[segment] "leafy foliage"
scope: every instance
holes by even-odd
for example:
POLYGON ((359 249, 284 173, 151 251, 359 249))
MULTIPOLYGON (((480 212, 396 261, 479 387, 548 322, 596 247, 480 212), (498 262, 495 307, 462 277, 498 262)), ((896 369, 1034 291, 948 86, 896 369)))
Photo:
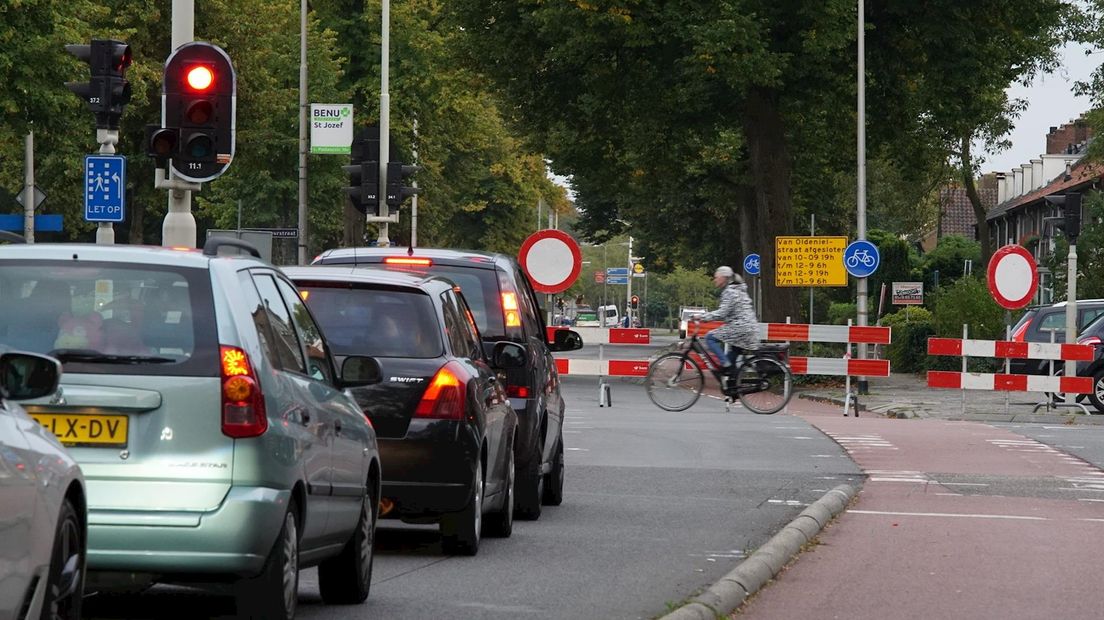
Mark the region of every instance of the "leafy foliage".
POLYGON ((882 325, 891 327, 893 336, 891 344, 886 348, 886 353, 891 362, 891 368, 893 372, 911 373, 923 371, 928 367, 927 341, 934 333, 932 313, 923 307, 907 307, 882 317, 882 325))
POLYGON ((936 335, 941 337, 962 338, 963 324, 968 325, 968 337, 972 339, 993 340, 1003 339, 1005 330, 1005 312, 993 299, 983 278, 974 275, 960 278, 951 285, 940 289, 935 296, 934 309, 934 324, 936 335))

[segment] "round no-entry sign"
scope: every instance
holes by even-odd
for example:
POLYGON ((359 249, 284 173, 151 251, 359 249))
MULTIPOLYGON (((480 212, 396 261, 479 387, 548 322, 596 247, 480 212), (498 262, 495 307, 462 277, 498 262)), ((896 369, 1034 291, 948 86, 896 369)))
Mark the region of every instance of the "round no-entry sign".
POLYGON ((1002 307, 1009 310, 1019 309, 1027 305, 1034 296, 1038 283, 1037 263, 1031 253, 1020 245, 1006 245, 995 252, 989 262, 987 270, 988 288, 995 301, 1002 307))
POLYGON ((537 292, 552 294, 563 292, 573 284, 581 271, 582 264, 580 248, 574 239, 562 231, 549 229, 536 232, 524 241, 519 252, 519 262, 537 292))

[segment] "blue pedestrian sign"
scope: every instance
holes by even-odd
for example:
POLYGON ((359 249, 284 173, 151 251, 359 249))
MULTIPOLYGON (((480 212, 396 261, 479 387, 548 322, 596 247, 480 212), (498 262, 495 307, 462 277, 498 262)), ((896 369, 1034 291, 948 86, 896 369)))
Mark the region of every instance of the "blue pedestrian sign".
POLYGON ((85 155, 85 190, 84 194, 85 220, 93 222, 123 222, 125 214, 125 184, 126 160, 124 156, 104 155, 85 155))
POLYGON ((856 240, 848 245, 844 252, 843 259, 846 271, 852 276, 862 278, 868 277, 876 271, 880 263, 880 255, 876 246, 871 242, 864 240, 856 240))
POLYGON ((756 253, 751 253, 746 256, 743 262, 743 267, 745 272, 750 275, 759 275, 761 270, 760 263, 760 255, 756 253))

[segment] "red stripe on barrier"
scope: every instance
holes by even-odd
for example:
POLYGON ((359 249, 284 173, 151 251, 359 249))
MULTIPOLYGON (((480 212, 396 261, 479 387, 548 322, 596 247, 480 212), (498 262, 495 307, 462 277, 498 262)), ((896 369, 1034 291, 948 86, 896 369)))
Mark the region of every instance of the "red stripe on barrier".
POLYGON ((928 355, 937 355, 961 356, 962 352, 962 339, 938 338, 928 338, 928 355))
POLYGON ((804 357, 790 357, 789 361, 792 373, 798 375, 803 375, 808 374, 808 359, 804 357))
POLYGON ((853 359, 849 360, 847 368, 850 375, 861 376, 875 376, 886 377, 890 375, 890 365, 889 360, 866 359, 866 360, 853 359))
POLYGON ((995 344, 995 357, 1002 358, 1009 358, 1022 359, 1028 357, 1028 342, 997 341, 995 344))
POLYGON ((649 365, 648 361, 630 360, 609 360, 609 376, 619 376, 642 377, 647 375, 649 365))
POLYGON ((611 328, 609 331, 609 340, 610 344, 641 344, 645 345, 650 343, 650 332, 648 329, 636 328, 611 328))
POLYGON ((994 374, 994 385, 993 389, 999 391, 1027 391, 1028 376, 1016 374, 994 374))
POLYGON ((703 336, 714 329, 722 326, 724 322, 714 321, 709 322, 693 323, 688 324, 688 336, 691 334, 695 334, 699 336, 703 336))
POLYGON ((1091 393, 1093 390, 1093 378, 1089 377, 1060 377, 1060 388, 1063 393, 1091 393))
POLYGON ((961 387, 961 373, 957 372, 941 371, 928 371, 927 375, 928 383, 928 387, 957 389, 961 387))
POLYGON ((555 361, 556 365, 556 369, 559 374, 568 374, 569 364, 569 359, 560 358, 556 358, 555 361))
POLYGON ((879 344, 889 344, 891 340, 891 328, 887 327, 871 326, 852 326, 849 331, 849 338, 851 342, 856 343, 879 344))
POLYGON ((766 340, 778 340, 809 341, 809 324, 790 324, 768 323, 766 340))
POLYGON ((1075 361, 1092 361, 1095 357, 1095 347, 1091 345, 1061 344, 1061 359, 1075 361))

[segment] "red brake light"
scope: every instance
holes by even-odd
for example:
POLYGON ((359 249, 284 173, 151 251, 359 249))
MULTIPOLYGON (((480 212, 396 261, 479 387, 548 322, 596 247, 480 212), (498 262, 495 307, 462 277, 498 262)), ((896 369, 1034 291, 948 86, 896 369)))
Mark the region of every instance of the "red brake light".
POLYGON ((1025 342, 1025 334, 1033 319, 1029 319, 1020 326, 1012 336, 1012 342, 1025 342))
POLYGON ((456 420, 461 420, 464 414, 466 389, 465 384, 461 377, 467 376, 458 362, 451 361, 438 370, 426 390, 414 413, 414 417, 421 418, 456 420))
POLYGON ((428 267, 432 265, 432 260, 428 258, 404 257, 387 257, 383 260, 385 264, 393 265, 416 266, 428 267))
POLYGON ((185 75, 185 81, 190 88, 196 91, 205 91, 210 88, 214 80, 214 75, 210 68, 206 66, 198 65, 187 69, 185 75))
POLYGON ((233 438, 243 438, 260 436, 267 430, 268 424, 261 388, 254 374, 247 354, 241 348, 223 345, 220 349, 220 366, 222 381, 222 433, 233 438))
POLYGON ((509 397, 522 398, 529 398, 529 389, 527 386, 511 385, 507 385, 507 394, 509 397))

